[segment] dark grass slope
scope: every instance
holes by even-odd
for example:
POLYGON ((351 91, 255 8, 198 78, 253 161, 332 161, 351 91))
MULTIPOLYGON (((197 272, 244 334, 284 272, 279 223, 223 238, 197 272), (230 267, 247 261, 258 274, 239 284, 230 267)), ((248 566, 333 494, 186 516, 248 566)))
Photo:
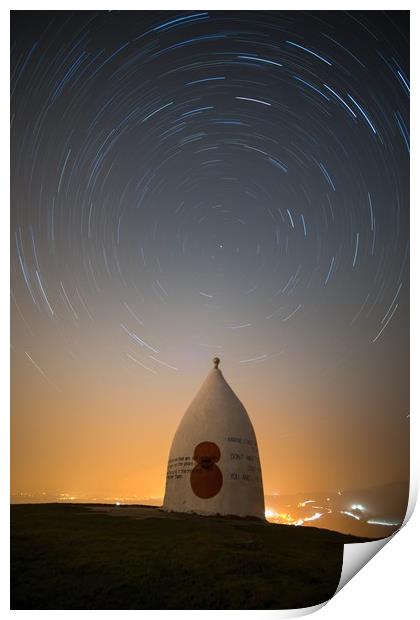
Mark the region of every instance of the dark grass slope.
POLYGON ((310 606, 326 601, 334 594, 340 578, 344 543, 363 540, 325 530, 276 525, 249 520, 182 515, 178 516, 164 516, 156 509, 150 508, 150 517, 138 519, 127 516, 114 517, 82 505, 35 504, 11 506, 11 609, 278 609, 310 606))

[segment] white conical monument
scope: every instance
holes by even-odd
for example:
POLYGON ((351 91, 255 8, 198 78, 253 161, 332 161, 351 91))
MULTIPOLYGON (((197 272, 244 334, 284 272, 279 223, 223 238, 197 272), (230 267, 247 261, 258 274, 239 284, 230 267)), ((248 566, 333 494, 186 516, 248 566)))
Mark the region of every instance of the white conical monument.
POLYGON ((220 362, 219 358, 213 358, 214 366, 183 417, 175 434, 170 452, 168 464, 165 495, 163 509, 170 511, 195 513, 205 515, 235 515, 243 517, 250 516, 265 519, 263 488, 258 448, 254 429, 245 408, 225 380, 218 366, 220 362))

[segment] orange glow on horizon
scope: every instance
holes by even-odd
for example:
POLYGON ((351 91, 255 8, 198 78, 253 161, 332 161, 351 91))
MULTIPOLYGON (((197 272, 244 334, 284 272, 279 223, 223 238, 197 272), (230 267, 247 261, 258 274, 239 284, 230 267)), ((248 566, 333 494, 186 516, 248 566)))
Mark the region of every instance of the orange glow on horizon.
MULTIPOLYGON (((65 364, 59 367, 61 391, 56 391, 27 363, 20 364, 12 359, 12 375, 20 379, 12 383, 11 451, 11 492, 14 497, 19 493, 39 496, 43 492, 52 495, 66 493, 71 497, 88 497, 103 501, 108 497, 113 500, 159 498, 164 495, 167 460, 173 436, 182 416, 210 369, 210 363, 194 371, 144 377, 130 367, 131 374, 125 374, 106 359, 85 372, 69 373, 65 364)), ((352 401, 342 403, 339 389, 333 390, 326 396, 321 386, 308 384, 305 393, 294 377, 298 373, 292 366, 282 379, 261 366, 239 371, 225 363, 224 375, 246 407, 256 431, 261 462, 265 495, 307 493, 308 501, 312 491, 357 488, 361 480, 367 486, 405 478, 405 460, 397 462, 385 457, 393 451, 398 433, 402 434, 400 444, 404 446, 406 427, 393 425, 393 433, 385 434, 376 442, 376 429, 363 428, 352 419, 350 410, 361 407, 356 400, 364 394, 355 394, 352 401), (372 455, 371 459, 355 457, 355 445, 359 454, 372 455), (302 419, 305 411, 311 411, 302 425, 302 419), (278 393, 277 400, 267 396, 278 393), (332 414, 340 408, 340 416, 332 414)))

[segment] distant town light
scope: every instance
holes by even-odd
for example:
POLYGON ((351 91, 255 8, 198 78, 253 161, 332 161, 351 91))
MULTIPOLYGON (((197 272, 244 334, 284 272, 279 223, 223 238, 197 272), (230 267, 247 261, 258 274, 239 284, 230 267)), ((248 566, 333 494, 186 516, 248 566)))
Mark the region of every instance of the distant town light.
POLYGON ((340 513, 351 517, 357 520, 360 520, 360 517, 357 515, 348 511, 340 511, 340 513))

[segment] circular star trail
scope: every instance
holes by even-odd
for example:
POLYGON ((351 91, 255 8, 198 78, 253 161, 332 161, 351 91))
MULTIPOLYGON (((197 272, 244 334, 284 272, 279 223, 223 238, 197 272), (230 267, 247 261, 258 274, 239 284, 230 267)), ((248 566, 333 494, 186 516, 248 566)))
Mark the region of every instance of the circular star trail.
POLYGON ((116 360, 124 372, 135 372, 141 380, 188 370, 189 364, 218 355, 234 367, 277 366, 294 351, 317 347, 332 353, 331 366, 350 355, 365 359, 379 350, 394 356, 405 330, 408 310, 409 93, 407 16, 397 12, 263 12, 255 11, 67 12, 15 12, 12 27, 12 233, 11 250, 15 354, 58 389, 53 358, 46 350, 59 350, 83 367, 99 356, 116 360))

